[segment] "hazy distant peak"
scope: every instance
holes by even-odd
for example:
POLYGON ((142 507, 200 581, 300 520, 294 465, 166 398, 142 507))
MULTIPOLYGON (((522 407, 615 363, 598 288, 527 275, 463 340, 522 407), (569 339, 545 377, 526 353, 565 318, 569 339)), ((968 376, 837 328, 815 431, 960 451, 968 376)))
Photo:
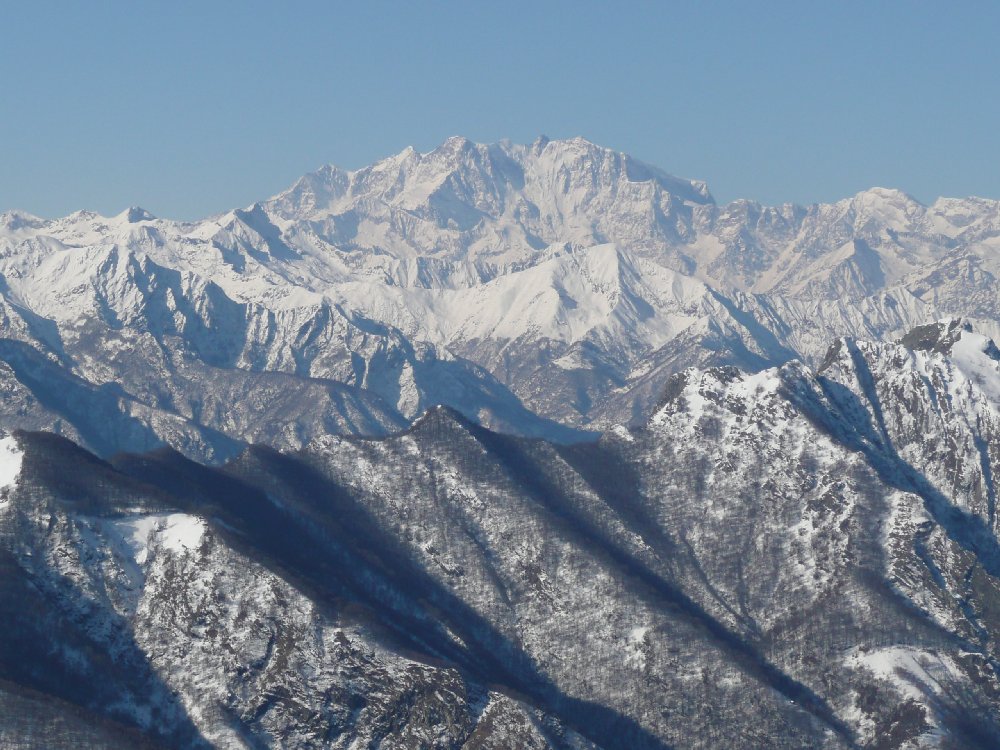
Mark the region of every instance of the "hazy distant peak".
POLYGON ((152 213, 138 206, 133 206, 124 211, 117 217, 129 223, 136 223, 155 220, 156 218, 152 213))

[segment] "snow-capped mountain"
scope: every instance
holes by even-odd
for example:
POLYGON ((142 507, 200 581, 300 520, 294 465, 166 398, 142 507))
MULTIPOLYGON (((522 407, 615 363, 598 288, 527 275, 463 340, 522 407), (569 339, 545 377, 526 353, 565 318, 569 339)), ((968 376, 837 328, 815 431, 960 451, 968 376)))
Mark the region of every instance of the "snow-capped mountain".
POLYGON ((294 454, 254 446, 221 469, 202 466, 168 449, 103 461, 51 433, 19 433, 0 442, 0 558, 4 563, 0 658, 0 739, 49 738, 45 746, 168 747, 715 748, 719 747, 828 748, 990 748, 1000 743, 1000 556, 995 477, 1000 468, 1000 350, 962 321, 948 321, 912 330, 899 344, 836 339, 816 373, 798 361, 748 374, 731 367, 686 370, 672 377, 648 424, 611 430, 597 442, 563 445, 493 433, 444 406, 431 410, 400 435, 375 438, 321 436, 294 454))
POLYGON ((997 486, 1000 452, 1000 203, 974 198, 921 204, 900 192, 875 188, 831 205, 766 207, 745 200, 719 206, 704 184, 678 178, 582 139, 480 145, 455 137, 426 155, 410 150, 355 172, 326 166, 272 199, 195 222, 168 221, 136 207, 110 218, 83 211, 52 221, 10 211, 0 219, 0 747, 297 748, 994 748, 1000 746, 1000 554, 997 486))
POLYGON ((477 423, 521 434, 573 441, 591 430, 647 417, 669 375, 691 365, 734 364, 753 371, 797 358, 817 366, 831 338, 844 335, 883 341, 947 316, 964 316, 986 335, 999 334, 1000 203, 978 199, 942 199, 927 207, 898 191, 874 189, 832 205, 766 207, 746 201, 718 206, 704 184, 677 178, 583 139, 481 145, 454 137, 425 155, 411 149, 355 172, 325 167, 268 201, 196 222, 166 221, 136 207, 110 218, 83 211, 52 222, 12 211, 0 216, 0 336, 11 341, 3 355, 8 422, 58 430, 103 453, 167 443, 192 456, 221 460, 246 441, 293 449, 322 434, 383 434, 404 425, 434 404, 446 403, 477 423), (86 425, 83 412, 105 415, 86 425))

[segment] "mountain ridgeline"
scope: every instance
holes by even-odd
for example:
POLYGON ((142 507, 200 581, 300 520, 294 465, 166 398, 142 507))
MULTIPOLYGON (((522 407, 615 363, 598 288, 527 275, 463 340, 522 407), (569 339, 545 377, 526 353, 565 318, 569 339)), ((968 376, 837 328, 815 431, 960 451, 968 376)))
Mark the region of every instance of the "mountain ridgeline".
POLYGON ((1000 252, 1000 203, 944 198, 927 207, 896 191, 875 189, 832 205, 771 208, 745 201, 719 206, 704 184, 674 177, 581 139, 483 146, 455 137, 427 155, 408 151, 353 173, 325 167, 269 201, 197 222, 165 221, 135 207, 111 219, 84 212, 51 222, 11 211, 0 221, 0 748, 543 748, 585 750, 692 748, 1000 748, 1000 545, 996 479, 1000 470, 1000 252))
POLYGON ((11 426, 58 431, 103 456, 166 444, 197 460, 223 462, 252 442, 292 451, 327 434, 386 434, 399 430, 433 405, 446 404, 478 424, 509 433, 571 443, 617 424, 643 424, 671 375, 691 366, 733 365, 754 372, 798 359, 814 367, 837 336, 892 341, 912 328, 950 317, 965 317, 984 335, 1000 335, 1000 202, 942 199, 927 207, 898 191, 874 189, 831 205, 766 207, 747 201, 718 206, 704 184, 677 178, 581 139, 486 146, 453 137, 429 154, 409 150, 353 173, 326 166, 270 200, 195 222, 167 221, 136 207, 110 218, 83 211, 54 221, 13 212, 0 215, 0 385, 6 394, 2 416, 11 426))

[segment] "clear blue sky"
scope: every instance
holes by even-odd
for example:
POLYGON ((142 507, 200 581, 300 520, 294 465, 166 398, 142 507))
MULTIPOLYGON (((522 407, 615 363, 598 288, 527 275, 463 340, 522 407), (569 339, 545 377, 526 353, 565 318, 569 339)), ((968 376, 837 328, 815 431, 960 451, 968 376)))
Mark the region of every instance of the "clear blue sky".
POLYGON ((928 202, 941 195, 1000 197, 1000 2, 662 2, 656 3, 524 2, 130 2, 11 0, 0 5, 0 209, 19 208, 48 217, 87 207, 110 215, 136 203, 163 217, 193 218, 265 198, 327 161, 352 169, 411 145, 427 151, 453 133, 484 141, 580 135, 639 157, 677 175, 705 179, 719 200, 749 197, 767 202, 832 200, 874 185, 899 187, 928 202))

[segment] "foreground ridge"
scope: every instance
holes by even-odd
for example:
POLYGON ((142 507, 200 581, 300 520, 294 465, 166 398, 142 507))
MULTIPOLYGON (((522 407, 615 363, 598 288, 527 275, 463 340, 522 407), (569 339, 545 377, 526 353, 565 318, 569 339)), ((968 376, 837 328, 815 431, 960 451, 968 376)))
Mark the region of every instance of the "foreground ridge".
POLYGON ((897 343, 838 338, 815 372, 798 360, 752 373, 731 367, 689 368, 672 378, 644 424, 610 429, 598 441, 565 444, 496 433, 450 407, 430 409, 403 433, 376 437, 320 435, 292 453, 251 446, 222 466, 203 465, 169 448, 103 459, 50 432, 18 432, 0 442, 0 558, 4 563, 0 691, 0 739, 45 738, 47 746, 148 746, 687 748, 740 747, 995 747, 1000 740, 999 561, 996 478, 1000 456, 1000 351, 967 321, 945 320, 909 332, 897 343))

